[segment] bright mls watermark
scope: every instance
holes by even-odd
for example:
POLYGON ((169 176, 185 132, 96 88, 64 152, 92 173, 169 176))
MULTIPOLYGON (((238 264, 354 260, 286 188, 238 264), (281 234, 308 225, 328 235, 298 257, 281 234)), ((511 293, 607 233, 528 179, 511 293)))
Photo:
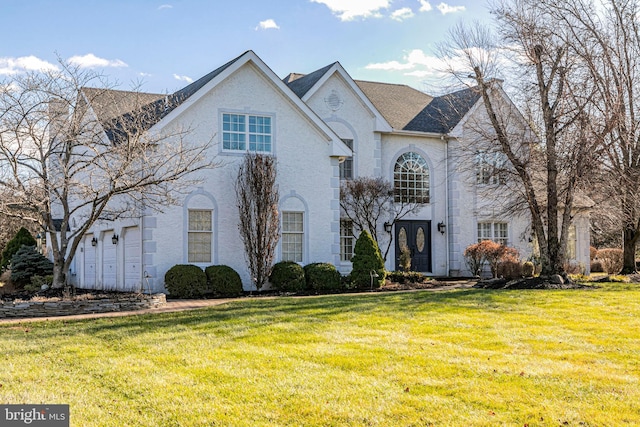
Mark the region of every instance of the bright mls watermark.
POLYGON ((27 404, 23 405, 0 405, 0 427, 26 426, 39 427, 69 427, 69 405, 32 405, 27 404))

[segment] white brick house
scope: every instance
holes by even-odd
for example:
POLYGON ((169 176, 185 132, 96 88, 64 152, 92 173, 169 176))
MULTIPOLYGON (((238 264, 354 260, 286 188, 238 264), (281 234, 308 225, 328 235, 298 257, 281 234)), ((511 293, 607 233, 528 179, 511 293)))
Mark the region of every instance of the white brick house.
MULTIPOLYGON (((454 153, 465 138, 465 119, 480 112, 477 96, 470 90, 435 98, 403 85, 354 81, 338 62, 306 75, 292 74, 281 80, 250 50, 172 95, 179 103, 160 117, 151 128, 195 124, 189 138, 216 138, 211 154, 223 162, 221 166, 203 173, 202 184, 187 194, 181 204, 159 214, 149 211, 129 220, 95 224, 76 255, 71 275, 77 286, 85 288, 136 290, 148 284, 151 291, 162 291, 164 273, 175 264, 191 263, 204 267, 215 264, 226 264, 238 271, 247 290, 252 287, 239 234, 234 186, 238 165, 247 149, 270 153, 277 158, 282 236, 277 253, 277 260, 289 259, 305 264, 313 262, 330 262, 344 273, 350 271, 350 250, 355 242, 341 216, 339 204, 340 180, 361 176, 382 177, 414 192, 424 202, 420 211, 395 224, 390 233, 378 233, 395 240, 385 265, 388 270, 396 270, 398 241, 410 246, 414 253, 414 267, 433 276, 468 275, 462 256, 465 247, 481 238, 496 239, 518 248, 524 258, 531 253, 529 221, 525 216, 504 218, 477 192, 476 169, 457 161, 454 153), (460 108, 443 114, 451 100, 460 108)), ((589 268, 588 213, 576 215, 573 247, 575 260, 589 268)), ((162 101, 163 96, 150 94, 150 103, 162 101)))

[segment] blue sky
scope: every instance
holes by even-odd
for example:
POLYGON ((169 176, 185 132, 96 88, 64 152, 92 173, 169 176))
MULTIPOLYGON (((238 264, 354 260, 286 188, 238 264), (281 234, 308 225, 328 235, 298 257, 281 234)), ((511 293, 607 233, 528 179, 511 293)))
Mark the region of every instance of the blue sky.
POLYGON ((208 0, 0 0, 0 79, 29 69, 54 67, 58 56, 79 66, 93 68, 118 81, 121 89, 130 89, 134 82, 143 82, 142 90, 161 93, 174 91, 250 49, 256 52, 278 76, 283 77, 290 72, 308 73, 338 60, 355 79, 407 84, 421 90, 430 87, 423 83, 437 81, 438 61, 433 57, 435 45, 446 37, 447 29, 460 21, 487 20, 489 16, 485 0, 448 0, 444 2, 430 0, 240 0, 230 1, 208 0))

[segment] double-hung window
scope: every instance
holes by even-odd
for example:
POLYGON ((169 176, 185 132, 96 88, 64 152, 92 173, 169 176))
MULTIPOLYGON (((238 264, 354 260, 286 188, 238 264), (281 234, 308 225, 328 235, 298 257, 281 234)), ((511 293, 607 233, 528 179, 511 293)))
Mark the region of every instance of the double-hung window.
MULTIPOLYGON (((353 179, 353 157, 348 157, 339 165, 340 177, 342 179, 353 179)), ((353 139, 341 139, 349 149, 353 150, 353 139)))
POLYGON ((304 233, 303 212, 282 212, 282 260, 286 261, 303 262, 303 249, 304 233))
POLYGON ((485 240, 491 240, 504 245, 507 245, 508 241, 508 224, 501 222, 483 222, 477 224, 478 238, 478 242, 485 240))
POLYGON ((350 261, 353 256, 355 242, 355 238, 353 234, 353 224, 351 220, 347 219, 342 219, 340 222, 340 255, 341 261, 350 261))
POLYGON ((267 153, 271 153, 272 149, 273 139, 272 118, 268 116, 246 114, 222 113, 222 139, 223 151, 236 151, 243 152, 247 151, 267 153))
POLYGON ((208 263, 212 262, 212 210, 188 210, 188 262, 197 263, 208 263))

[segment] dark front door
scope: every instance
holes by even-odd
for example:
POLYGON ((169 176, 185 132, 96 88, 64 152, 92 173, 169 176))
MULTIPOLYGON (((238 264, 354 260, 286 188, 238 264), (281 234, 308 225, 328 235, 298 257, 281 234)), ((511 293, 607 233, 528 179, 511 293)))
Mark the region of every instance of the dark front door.
POLYGON ((400 257, 403 248, 408 248, 411 256, 411 271, 432 272, 431 247, 431 221, 399 221, 395 223, 395 246, 396 270, 401 270, 400 257))

